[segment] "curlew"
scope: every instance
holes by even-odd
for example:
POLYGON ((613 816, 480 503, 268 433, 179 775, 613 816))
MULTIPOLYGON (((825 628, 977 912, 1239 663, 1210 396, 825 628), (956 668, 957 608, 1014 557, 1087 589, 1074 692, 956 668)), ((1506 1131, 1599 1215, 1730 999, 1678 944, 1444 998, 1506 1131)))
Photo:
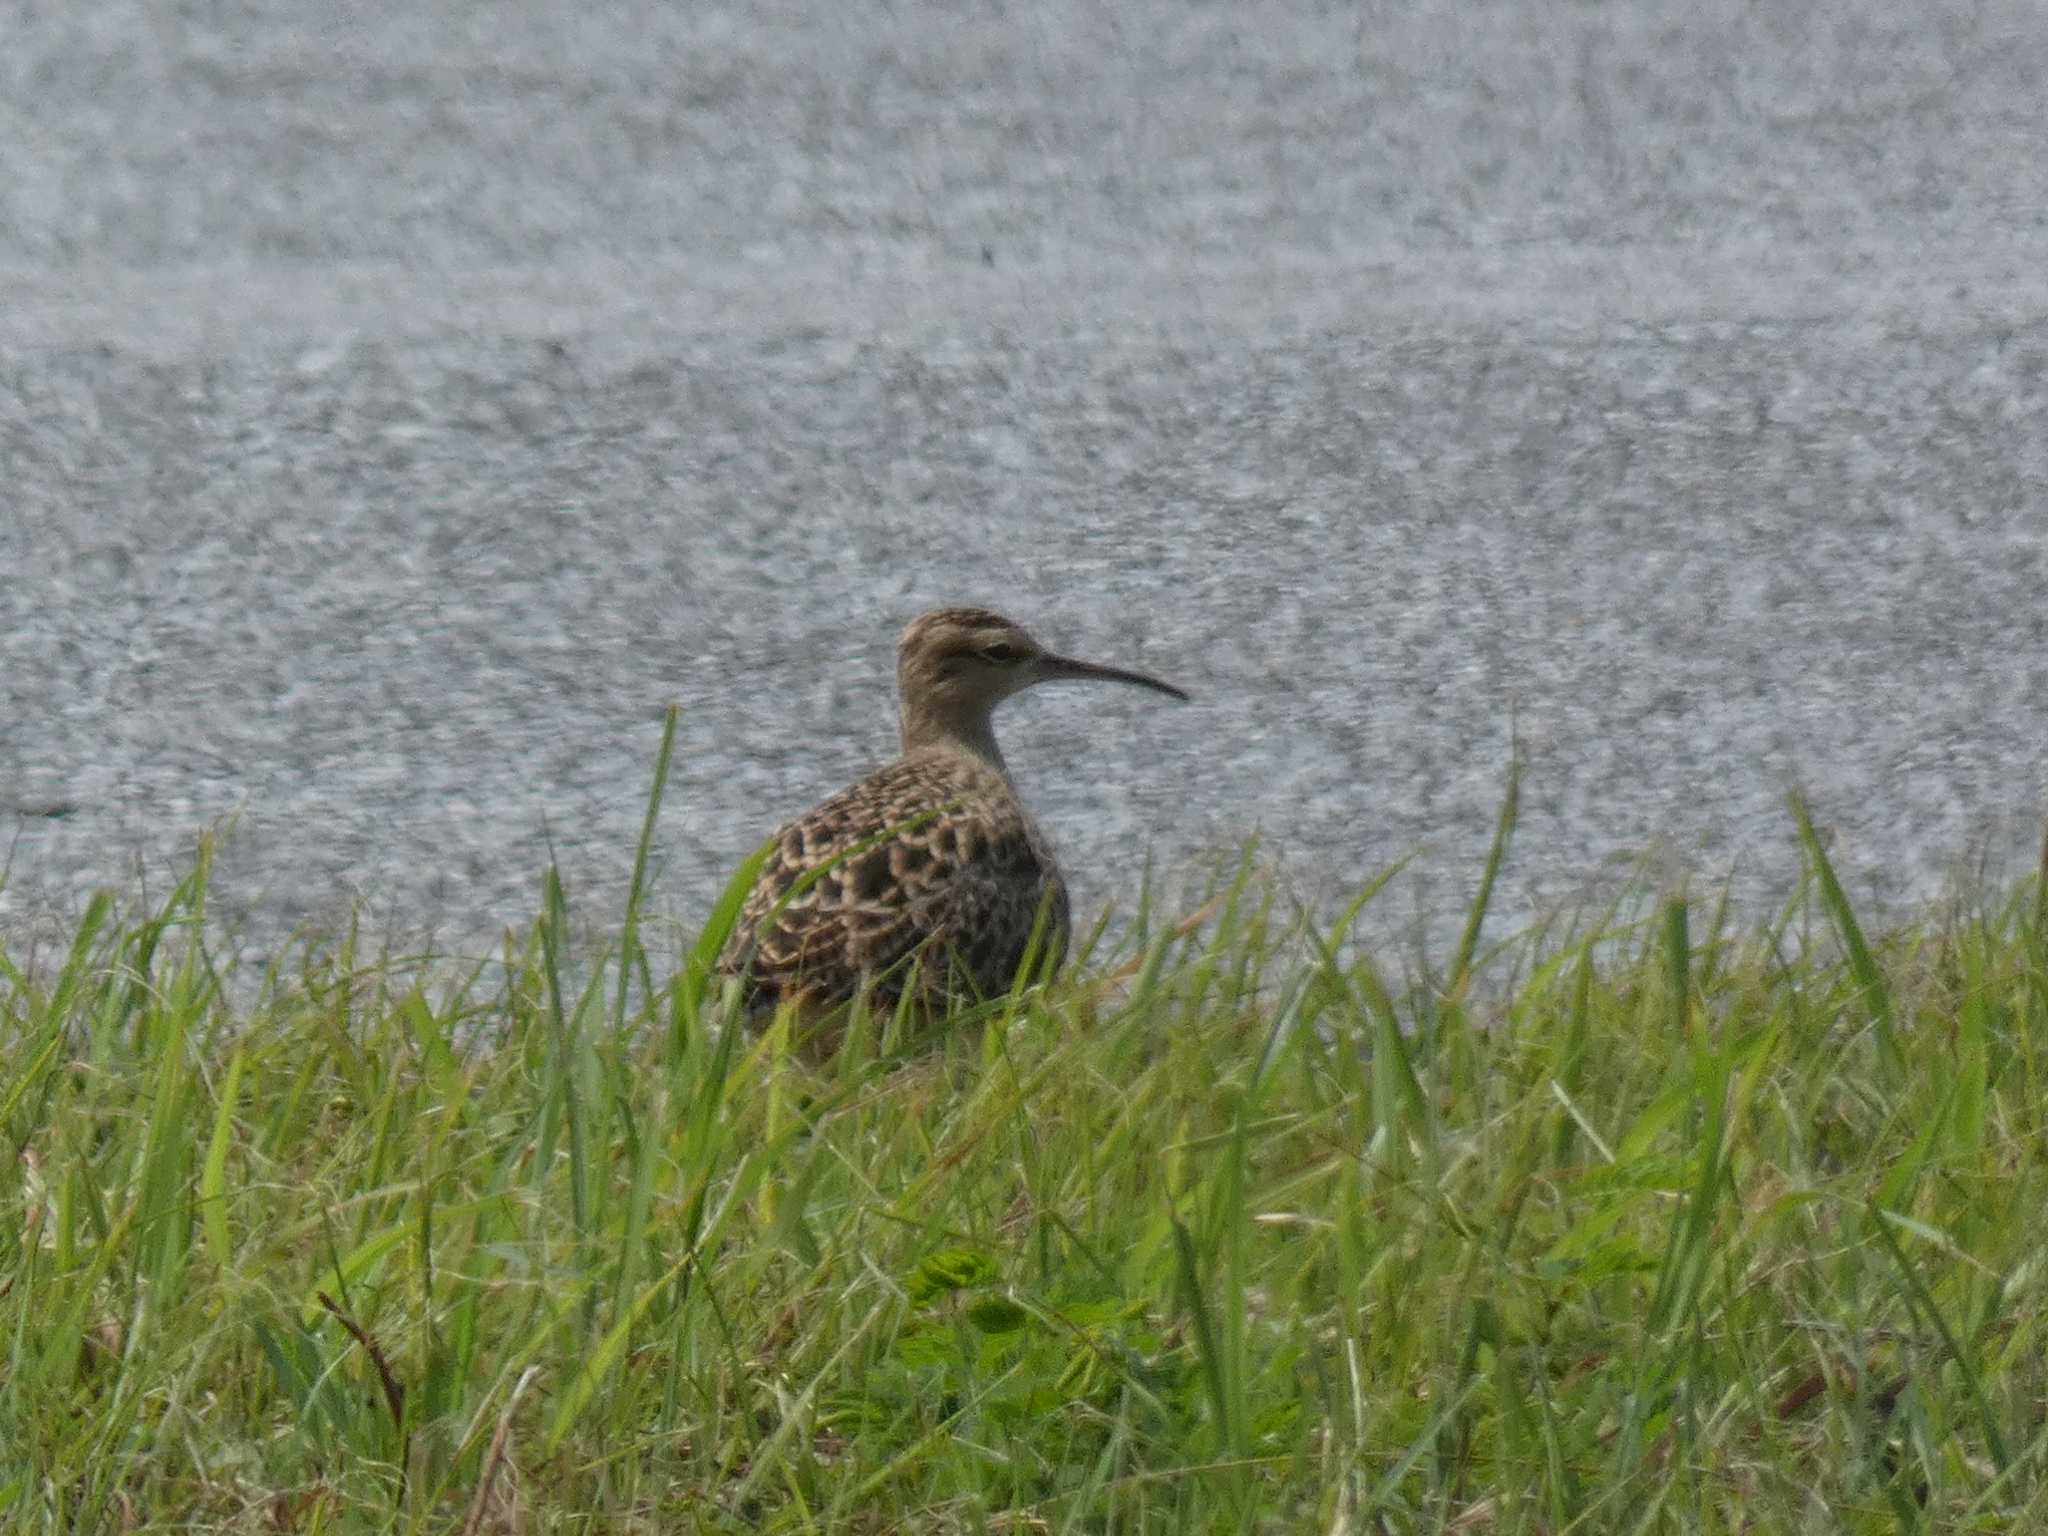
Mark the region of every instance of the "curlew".
POLYGON ((750 1013, 758 1016, 787 1000, 808 1011, 847 1001, 866 986, 878 1002, 892 1006, 905 998, 930 1010, 1009 991, 1027 960, 1056 966, 1070 941, 1070 903, 1051 849, 1016 794, 993 732, 992 713, 1002 701, 1036 684, 1064 680, 1110 681, 1145 687, 1185 700, 1182 690, 1140 672, 1085 662, 1047 651, 1017 624, 985 610, 962 607, 928 611, 905 628, 898 645, 900 756, 779 829, 718 964, 721 974, 740 977, 750 1013))

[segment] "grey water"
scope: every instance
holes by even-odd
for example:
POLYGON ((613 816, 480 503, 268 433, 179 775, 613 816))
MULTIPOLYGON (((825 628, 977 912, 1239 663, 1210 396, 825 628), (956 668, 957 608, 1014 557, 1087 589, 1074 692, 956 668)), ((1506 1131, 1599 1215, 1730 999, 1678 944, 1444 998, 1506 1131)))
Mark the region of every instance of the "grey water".
POLYGON ((655 910, 685 930, 764 830, 891 752, 893 635, 937 602, 994 605, 1066 651, 1162 673, 1197 698, 1051 688, 1007 707, 1004 750, 1090 908, 1130 905, 1143 874, 1193 881, 1253 836, 1308 900, 1327 900, 1414 854, 1374 918, 1383 931, 1455 932, 1518 744, 1526 769, 1522 822, 1496 910, 1507 929, 1641 874, 1768 903, 1798 875, 1786 789, 1810 793, 1853 897, 1886 911, 2028 870, 2048 797, 2048 33, 2034 4, 1641 0, 1593 6, 1047 0, 1035 5, 781 3, 197 8, 117 0, 14 12, 0 78, 0 931, 54 936, 95 888, 164 890, 207 828, 226 826, 211 912, 252 952, 349 917, 470 953, 533 914, 550 856, 593 927, 619 913, 665 707, 681 706, 680 740, 652 869, 655 910))

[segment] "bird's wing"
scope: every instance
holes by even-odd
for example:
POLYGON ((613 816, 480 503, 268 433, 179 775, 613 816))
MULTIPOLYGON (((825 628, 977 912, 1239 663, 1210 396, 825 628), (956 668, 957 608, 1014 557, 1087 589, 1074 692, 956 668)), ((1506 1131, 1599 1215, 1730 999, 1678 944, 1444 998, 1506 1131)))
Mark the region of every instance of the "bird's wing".
POLYGON ((1027 821, 1006 792, 983 799, 954 778, 907 759, 890 766, 781 828, 722 956, 721 970, 750 976, 757 995, 776 996, 793 989, 830 1000, 849 996, 865 977, 884 982, 922 952, 950 951, 984 991, 1007 987, 1051 882, 1062 919, 1064 898, 1027 821))

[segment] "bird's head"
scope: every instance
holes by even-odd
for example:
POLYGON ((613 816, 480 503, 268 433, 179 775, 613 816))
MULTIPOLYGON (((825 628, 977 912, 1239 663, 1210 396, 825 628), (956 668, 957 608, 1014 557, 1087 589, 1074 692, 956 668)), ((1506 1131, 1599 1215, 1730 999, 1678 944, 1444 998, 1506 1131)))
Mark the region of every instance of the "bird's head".
POLYGON ((929 611, 905 628, 898 646, 898 678, 906 750, 928 738, 955 737, 972 746, 987 738, 992 749, 989 719, 996 704, 1038 683, 1063 680, 1087 680, 1123 683, 1151 689, 1185 701, 1185 692, 1145 673, 1072 659, 1047 650, 1019 625, 985 609, 958 607, 929 611))

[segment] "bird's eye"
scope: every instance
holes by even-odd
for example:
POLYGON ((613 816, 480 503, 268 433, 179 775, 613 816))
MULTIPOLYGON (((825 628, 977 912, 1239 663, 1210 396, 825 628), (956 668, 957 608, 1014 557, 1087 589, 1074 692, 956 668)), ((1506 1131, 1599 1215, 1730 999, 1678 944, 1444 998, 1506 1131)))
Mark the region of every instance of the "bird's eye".
POLYGON ((984 659, 994 664, 1005 665, 1018 661, 1022 654, 1017 647, 1007 642, 997 641, 981 647, 981 654, 984 659))

